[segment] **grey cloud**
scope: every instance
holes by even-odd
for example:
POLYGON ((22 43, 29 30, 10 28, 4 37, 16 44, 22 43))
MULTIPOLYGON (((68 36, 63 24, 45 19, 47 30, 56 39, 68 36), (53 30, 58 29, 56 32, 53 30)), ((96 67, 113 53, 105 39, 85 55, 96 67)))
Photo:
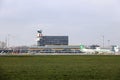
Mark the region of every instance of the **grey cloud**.
MULTIPOLYGON (((120 4, 119 0, 18 0, 5 0, 2 2, 2 6, 0 10, 0 18, 1 32, 7 33, 7 32, 2 31, 7 29, 8 33, 14 34, 23 36, 21 38, 26 41, 32 40, 34 44, 34 42, 33 39, 36 32, 34 32, 37 27, 38 28, 42 28, 45 34, 49 34, 53 35, 54 34, 61 35, 65 34, 70 36, 71 42, 72 43, 78 44, 84 41, 89 40, 87 43, 91 43, 93 39, 93 44, 95 42, 94 40, 99 37, 98 36, 102 35, 106 35, 110 37, 110 39, 118 39, 114 36, 111 38, 112 34, 119 36, 120 35, 116 33, 116 30, 119 34, 120 18, 120 9, 119 11, 120 5, 118 4, 120 4), (43 24, 44 27, 38 26, 36 26, 40 24, 43 24), (29 38, 30 39, 26 38, 29 34, 29 38), (35 29, 34 28, 33 26, 35 26, 35 29), (27 31, 27 32, 25 31, 26 29, 27 31), (22 30, 22 34, 21 32, 22 30), (91 40, 90 38, 91 36, 91 40)), ((30 44, 32 44, 31 41, 30 44)))

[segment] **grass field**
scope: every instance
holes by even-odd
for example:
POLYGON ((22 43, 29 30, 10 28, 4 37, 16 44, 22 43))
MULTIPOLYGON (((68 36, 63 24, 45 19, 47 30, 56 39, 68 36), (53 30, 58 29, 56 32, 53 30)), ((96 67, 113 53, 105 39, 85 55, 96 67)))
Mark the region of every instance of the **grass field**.
POLYGON ((0 59, 0 80, 120 80, 120 56, 91 56, 82 56, 84 55, 76 56, 57 56, 53 55, 55 56, 1 56, 0 59))

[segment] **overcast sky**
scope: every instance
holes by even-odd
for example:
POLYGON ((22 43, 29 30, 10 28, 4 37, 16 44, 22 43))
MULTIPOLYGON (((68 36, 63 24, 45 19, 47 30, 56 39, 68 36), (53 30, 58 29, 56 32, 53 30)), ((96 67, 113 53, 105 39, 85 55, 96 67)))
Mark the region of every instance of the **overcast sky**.
POLYGON ((43 35, 61 35, 59 36, 68 35, 69 37, 69 41, 71 45, 82 44, 80 43, 87 45, 93 44, 97 44, 102 45, 103 41, 103 35, 105 40, 105 44, 108 45, 108 40, 110 40, 110 44, 116 44, 120 45, 120 0, 0 0, 0 41, 5 41, 5 37, 9 38, 9 42, 11 46, 26 45, 31 45, 36 44, 36 31, 40 29, 43 31, 43 35))

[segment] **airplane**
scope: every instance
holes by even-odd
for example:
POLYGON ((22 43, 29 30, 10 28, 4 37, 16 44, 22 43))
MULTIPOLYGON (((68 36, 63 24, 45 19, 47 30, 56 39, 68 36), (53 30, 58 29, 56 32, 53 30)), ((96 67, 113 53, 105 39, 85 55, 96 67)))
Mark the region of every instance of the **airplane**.
POLYGON ((112 45, 112 50, 108 49, 101 49, 100 46, 96 45, 92 45, 91 48, 85 48, 85 46, 84 45, 80 45, 80 51, 86 54, 102 54, 102 53, 106 54, 110 53, 108 54, 112 53, 110 54, 119 52, 119 48, 118 50, 119 47, 115 45, 113 47, 112 45))

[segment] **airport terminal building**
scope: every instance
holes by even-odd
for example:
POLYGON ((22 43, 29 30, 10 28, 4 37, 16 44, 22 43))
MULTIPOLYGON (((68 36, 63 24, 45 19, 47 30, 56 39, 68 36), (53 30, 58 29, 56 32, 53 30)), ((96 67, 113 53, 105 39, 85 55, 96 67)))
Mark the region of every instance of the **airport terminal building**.
POLYGON ((33 47, 29 48, 29 51, 33 53, 80 53, 80 47, 78 46, 69 45, 69 37, 67 36, 43 36, 42 31, 40 30, 38 31, 37 32, 37 45, 35 46, 31 46, 33 47))

